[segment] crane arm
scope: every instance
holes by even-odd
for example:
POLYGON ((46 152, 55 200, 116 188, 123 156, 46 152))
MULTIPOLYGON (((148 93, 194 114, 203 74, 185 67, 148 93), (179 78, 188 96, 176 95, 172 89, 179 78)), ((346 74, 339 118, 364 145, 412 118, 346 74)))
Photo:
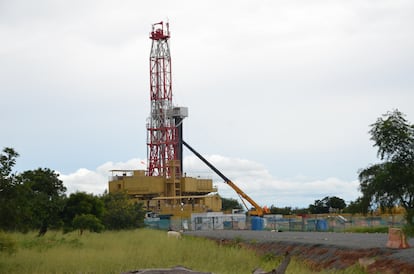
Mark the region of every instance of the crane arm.
POLYGON ((263 210, 260 205, 259 205, 249 196, 244 192, 235 184, 231 181, 230 180, 225 182, 237 192, 235 193, 237 193, 251 204, 255 209, 256 210, 250 213, 253 215, 263 216, 263 210))
POLYGON ((192 152, 209 167, 226 182, 229 186, 235 190, 237 194, 249 202, 255 209, 255 211, 250 212, 250 214, 259 216, 263 216, 264 213, 262 208, 250 197, 236 185, 221 172, 206 159, 189 145, 183 140, 182 141, 183 145, 189 149, 192 152))

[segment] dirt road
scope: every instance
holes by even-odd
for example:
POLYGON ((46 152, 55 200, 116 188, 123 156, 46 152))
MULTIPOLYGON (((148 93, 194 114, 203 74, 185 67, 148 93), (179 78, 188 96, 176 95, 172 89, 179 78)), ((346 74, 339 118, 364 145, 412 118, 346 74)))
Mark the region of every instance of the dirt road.
POLYGON ((369 267, 370 271, 387 271, 390 273, 414 273, 414 239, 409 240, 410 249, 392 249, 386 248, 388 235, 381 233, 341 233, 319 232, 278 232, 262 231, 240 230, 215 230, 213 231, 191 231, 185 232, 185 235, 189 235, 214 239, 220 241, 235 241, 242 242, 250 247, 262 252, 271 252, 277 255, 282 255, 287 251, 293 254, 309 261, 315 265, 315 267, 322 266, 321 268, 343 268, 353 264, 357 263, 360 258, 375 258, 375 263, 369 267))

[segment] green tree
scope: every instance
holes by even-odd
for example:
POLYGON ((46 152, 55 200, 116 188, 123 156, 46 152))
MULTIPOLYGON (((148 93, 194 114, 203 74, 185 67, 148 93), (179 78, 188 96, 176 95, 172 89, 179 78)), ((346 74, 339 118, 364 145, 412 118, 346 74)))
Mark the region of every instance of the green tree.
POLYGON ((370 205, 369 206, 370 201, 363 197, 358 197, 355 201, 351 201, 350 203, 344 210, 345 213, 357 214, 360 213, 365 215, 368 213, 370 205))
POLYGON ((20 174, 13 174, 12 171, 17 159, 19 155, 14 149, 6 147, 0 155, 0 229, 9 230, 17 230, 25 232, 31 229, 39 229, 39 235, 43 235, 50 226, 58 227, 60 223, 60 214, 63 207, 65 188, 62 183, 58 178, 59 174, 47 168, 30 171, 26 171, 20 174))
POLYGON ((16 160, 19 155, 14 149, 9 147, 5 147, 3 150, 3 153, 0 154, 0 183, 1 183, 0 187, 0 191, 2 191, 5 186, 4 184, 10 183, 10 178, 14 177, 12 176, 12 170, 15 164, 16 164, 16 160))
POLYGON ((31 222, 32 228, 39 229, 39 236, 44 235, 50 226, 56 228, 61 226, 62 224, 60 216, 63 209, 66 189, 56 172, 47 168, 39 168, 32 171, 26 171, 18 175, 18 180, 25 189, 24 193, 31 211, 31 222))
POLYGON ((95 215, 89 214, 83 214, 79 215, 76 215, 72 222, 72 225, 74 229, 79 229, 79 234, 82 235, 84 230, 88 230, 92 232, 95 232, 100 233, 104 228, 104 227, 101 222, 95 215))
POLYGON ((293 211, 292 207, 287 207, 281 208, 275 207, 273 204, 270 208, 270 213, 272 214, 276 214, 289 215, 293 213, 293 211))
POLYGON ((334 196, 331 197, 327 196, 320 200, 315 200, 314 204, 313 205, 309 205, 309 211, 313 214, 321 214, 330 213, 330 211, 335 210, 339 210, 339 211, 343 210, 346 206, 346 205, 345 201, 341 198, 334 196))
POLYGON ((382 115, 370 128, 371 139, 378 150, 377 155, 382 162, 370 166, 364 169, 359 172, 360 188, 364 199, 375 205, 385 208, 389 208, 395 205, 400 205, 405 208, 407 213, 406 217, 408 224, 413 225, 414 221, 414 125, 408 123, 404 114, 397 110, 382 115))
POLYGON ((18 185, 15 174, 12 173, 13 168, 16 163, 16 160, 19 155, 13 148, 5 147, 0 155, 0 229, 7 230, 15 230, 21 227, 22 220, 28 215, 27 208, 22 206, 25 201, 24 195, 21 196, 23 188, 18 185))
POLYGON ((144 211, 141 203, 135 203, 130 200, 127 194, 120 192, 115 193, 110 193, 104 194, 101 198, 104 204, 103 222, 106 228, 112 230, 128 229, 142 227, 144 226, 145 211, 144 211))
POLYGON ((309 209, 310 213, 315 214, 322 214, 329 213, 329 208, 326 204, 327 200, 325 198, 321 200, 315 200, 314 204, 309 205, 309 209))
POLYGON ((89 214, 93 215, 99 219, 101 219, 103 215, 104 208, 103 203, 100 198, 92 194, 88 194, 84 192, 75 192, 77 193, 72 193, 66 201, 65 206, 63 210, 62 217, 66 231, 69 231, 73 229, 73 221, 75 217, 85 214, 89 214))
POLYGON ((241 209, 243 208, 239 201, 237 199, 229 198, 225 198, 221 197, 222 201, 222 209, 223 211, 235 209, 241 209))
POLYGON ((346 206, 346 202, 341 198, 334 196, 331 197, 330 196, 327 204, 330 209, 332 209, 342 211, 346 206))

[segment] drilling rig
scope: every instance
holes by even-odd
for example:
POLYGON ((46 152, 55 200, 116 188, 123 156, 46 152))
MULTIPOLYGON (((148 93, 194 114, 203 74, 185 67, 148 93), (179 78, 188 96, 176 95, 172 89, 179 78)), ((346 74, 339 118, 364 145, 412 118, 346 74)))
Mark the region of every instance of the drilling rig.
POLYGON ((113 170, 109 183, 109 192, 123 191, 136 201, 144 203, 144 208, 149 211, 161 214, 168 214, 176 216, 188 217, 193 213, 221 211, 222 202, 220 197, 217 193, 217 188, 213 187, 212 180, 188 177, 183 173, 183 144, 225 181, 240 197, 250 215, 261 216, 267 212, 208 161, 183 140, 183 121, 188 115, 188 108, 173 106, 171 58, 169 45, 170 33, 168 23, 159 22, 152 25, 152 29, 149 36, 152 42, 150 54, 150 115, 147 121, 147 170, 113 170), (252 211, 248 209, 243 199, 247 200, 253 207, 252 211))
POLYGON ((136 201, 144 203, 144 209, 157 213, 184 216, 189 216, 195 212, 221 211, 221 200, 211 179, 194 178, 185 176, 183 172, 182 142, 183 126, 183 119, 188 116, 188 108, 173 106, 171 56, 169 42, 170 36, 169 23, 160 22, 153 24, 149 36, 151 43, 151 48, 149 60, 150 82, 150 114, 147 120, 147 170, 111 170, 111 176, 109 182, 109 192, 123 191, 136 201))
POLYGON ((164 24, 161 22, 152 25, 152 29, 150 36, 152 43, 150 55, 150 97, 151 107, 150 114, 147 125, 147 155, 148 161, 147 174, 150 176, 165 176, 169 177, 174 173, 178 178, 182 172, 182 162, 180 162, 180 168, 175 168, 169 163, 182 159, 179 143, 180 138, 179 134, 182 134, 182 120, 189 115, 187 107, 173 107, 172 98, 172 84, 171 57, 169 45, 170 32, 168 23, 164 24))

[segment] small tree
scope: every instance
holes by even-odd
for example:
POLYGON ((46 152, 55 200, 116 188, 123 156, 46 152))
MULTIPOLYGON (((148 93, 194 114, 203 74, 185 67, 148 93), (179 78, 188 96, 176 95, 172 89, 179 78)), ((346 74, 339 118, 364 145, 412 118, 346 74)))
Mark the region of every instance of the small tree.
POLYGON ((84 192, 75 192, 77 193, 72 193, 66 201, 62 216, 64 222, 65 228, 64 226, 65 231, 70 231, 73 227, 73 221, 76 216, 78 216, 90 214, 94 216, 98 219, 101 219, 103 215, 104 207, 103 203, 100 198, 92 194, 88 194, 84 192))
POLYGON ((309 206, 309 211, 313 214, 319 214, 330 213, 330 210, 339 210, 339 211, 343 210, 346 206, 346 205, 345 201, 341 198, 334 196, 331 197, 327 196, 320 200, 315 200, 314 204, 309 206))
POLYGON ((355 201, 351 201, 349 205, 344 209, 344 212, 347 213, 356 214, 361 213, 365 215, 368 213, 369 208, 370 204, 369 206, 370 201, 363 197, 358 197, 355 201))
POLYGON ((91 214, 81 214, 83 215, 78 215, 73 219, 73 223, 72 224, 74 229, 79 229, 79 234, 82 235, 84 230, 88 230, 91 232, 95 232, 100 233, 104 228, 104 227, 99 219, 95 216, 91 214))
POLYGON ((19 175, 18 178, 19 182, 26 188, 26 196, 30 205, 31 213, 31 224, 33 228, 39 229, 39 237, 45 234, 50 226, 57 228, 62 225, 60 215, 63 209, 66 188, 61 180, 59 180, 59 174, 47 168, 41 168, 31 171, 26 171, 19 175))
POLYGON ((222 209, 223 211, 235 209, 241 209, 243 208, 239 201, 237 199, 229 198, 225 198, 221 197, 222 201, 222 209))
POLYGON ((345 201, 341 198, 334 196, 330 197, 329 198, 327 206, 331 209, 342 211, 346 206, 346 205, 345 201))

